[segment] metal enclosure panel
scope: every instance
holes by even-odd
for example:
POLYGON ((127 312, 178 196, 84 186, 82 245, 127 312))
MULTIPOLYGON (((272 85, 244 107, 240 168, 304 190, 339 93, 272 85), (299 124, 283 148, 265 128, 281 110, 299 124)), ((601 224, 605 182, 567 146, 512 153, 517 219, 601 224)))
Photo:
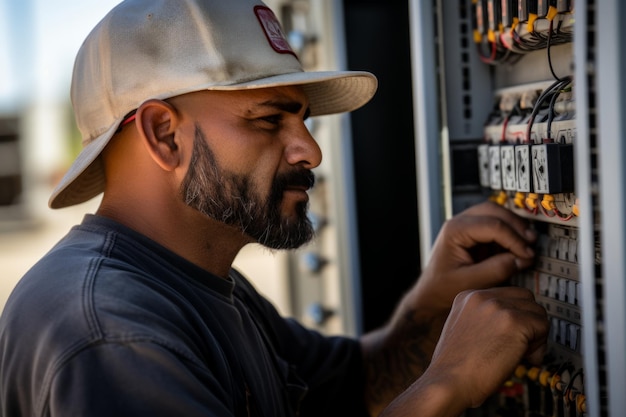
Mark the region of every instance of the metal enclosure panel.
MULTIPOLYGON (((576 3, 573 43, 553 47, 552 54, 557 74, 574 73, 577 141, 575 148, 575 175, 576 193, 580 198, 580 216, 572 224, 579 232, 578 264, 581 281, 584 375, 587 417, 622 416, 626 407, 626 397, 623 392, 626 385, 626 226, 624 211, 626 204, 626 139, 621 137, 626 134, 626 86, 622 79, 626 69, 626 51, 621 44, 621 24, 626 17, 626 4, 617 0, 593 1, 576 3)), ((534 71, 508 72, 510 68, 502 68, 490 74, 479 71, 472 76, 482 80, 472 92, 471 101, 463 99, 463 66, 467 63, 456 27, 462 27, 462 19, 456 21, 458 2, 446 1, 433 2, 410 0, 410 8, 413 74, 420 209, 420 227, 423 263, 427 262, 429 250, 439 228, 445 219, 449 191, 455 198, 454 191, 449 188, 449 168, 445 159, 450 157, 446 147, 457 141, 481 139, 480 118, 464 120, 465 103, 470 102, 473 108, 488 113, 494 89, 552 78, 545 64, 545 51, 537 51, 526 55, 524 65, 534 71), (444 10, 439 16, 435 8, 444 10)))
POLYGON ((623 75, 626 71, 626 51, 621 43, 623 36, 622 23, 626 17, 626 3, 618 0, 603 0, 596 2, 597 23, 602 25, 601 30, 597 30, 597 63, 596 67, 597 79, 598 133, 600 191, 603 259, 604 271, 603 282, 605 291, 604 298, 605 339, 607 354, 606 358, 608 382, 607 387, 609 411, 611 416, 623 416, 626 409, 626 397, 624 393, 626 382, 626 227, 624 212, 626 205, 626 84, 623 79, 623 75))
MULTIPOLYGON (((341 305, 343 306, 341 319, 343 332, 350 335, 357 335, 362 332, 361 305, 360 268, 358 246, 358 237, 356 216, 355 185, 350 119, 348 114, 337 115, 334 127, 334 140, 330 141, 329 156, 336 171, 333 198, 336 202, 335 213, 339 227, 337 231, 337 239, 338 257, 341 261, 339 267, 339 284, 341 305)), ((329 51, 336 68, 342 70, 347 69, 346 56, 346 44, 342 1, 326 2, 327 21, 332 31, 333 48, 329 51)))
POLYGON ((441 226, 445 220, 444 193, 443 186, 444 182, 442 166, 441 143, 441 118, 439 109, 436 36, 434 23, 435 11, 432 1, 409 0, 412 75, 414 96, 414 109, 416 166, 418 186, 418 204, 420 235, 420 250, 422 266, 426 265, 429 259, 433 243, 441 226))
MULTIPOLYGON (((579 259, 582 290, 582 305, 584 313, 582 318, 583 328, 583 343, 587 405, 591 417, 599 417, 600 403, 600 385, 598 365, 597 325, 595 271, 594 203, 592 198, 593 180, 592 157, 589 151, 591 147, 590 143, 591 129, 589 125, 589 97, 593 92, 594 86, 589 84, 591 71, 576 71, 575 80, 577 88, 577 108, 588 111, 579 111, 579 115, 576 121, 578 132, 578 145, 575 149, 576 175, 577 191, 579 195, 591 197, 580 200, 579 232, 580 236, 579 259)), ((575 50, 576 68, 588 68, 588 39, 587 35, 588 15, 585 9, 586 5, 582 4, 579 9, 575 25, 576 41, 574 46, 575 50)))
POLYGON ((442 55, 443 59, 440 66, 445 77, 445 82, 441 97, 444 102, 445 114, 442 119, 447 127, 449 137, 451 142, 462 140, 474 140, 482 138, 483 124, 492 108, 492 98, 490 94, 484 94, 494 89, 493 80, 489 68, 482 64, 475 51, 472 36, 472 29, 469 2, 459 1, 441 1, 441 9, 442 55))

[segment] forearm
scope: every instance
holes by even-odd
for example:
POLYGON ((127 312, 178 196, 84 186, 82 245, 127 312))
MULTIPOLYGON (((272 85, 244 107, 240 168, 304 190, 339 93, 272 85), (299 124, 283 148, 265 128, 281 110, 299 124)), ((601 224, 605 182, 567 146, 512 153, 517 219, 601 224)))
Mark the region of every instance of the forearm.
POLYGON ((450 389, 455 385, 436 377, 432 379, 430 375, 425 374, 389 404, 378 417, 458 417, 467 409, 467 405, 462 402, 457 394, 450 389))
POLYGON ((361 342, 364 358, 366 379, 365 400, 372 416, 376 416, 395 398, 423 374, 429 364, 447 315, 447 311, 440 311, 436 313, 428 309, 402 308, 412 304, 406 302, 401 305, 396 314, 387 326, 363 336, 361 342))

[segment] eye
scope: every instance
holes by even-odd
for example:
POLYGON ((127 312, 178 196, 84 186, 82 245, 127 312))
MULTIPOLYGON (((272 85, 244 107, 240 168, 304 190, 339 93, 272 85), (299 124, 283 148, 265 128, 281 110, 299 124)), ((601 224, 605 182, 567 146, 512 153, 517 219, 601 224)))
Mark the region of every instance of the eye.
POLYGON ((282 115, 278 114, 274 114, 267 116, 261 117, 257 120, 260 120, 267 123, 272 125, 275 126, 279 125, 282 120, 282 115))

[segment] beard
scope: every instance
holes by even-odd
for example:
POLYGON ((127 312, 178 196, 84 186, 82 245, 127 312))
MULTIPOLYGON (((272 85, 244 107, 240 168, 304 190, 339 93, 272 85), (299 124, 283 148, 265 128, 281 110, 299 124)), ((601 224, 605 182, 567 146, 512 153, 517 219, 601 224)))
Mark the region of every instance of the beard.
POLYGON ((219 167, 214 154, 208 145, 200 127, 196 126, 193 151, 188 171, 181 185, 181 192, 183 200, 186 204, 213 219, 237 228, 261 244, 272 249, 295 249, 310 241, 315 234, 310 220, 307 215, 308 202, 298 202, 295 207, 295 216, 283 217, 281 213, 281 205, 285 189, 290 186, 301 186, 312 187, 315 181, 313 172, 302 168, 276 176, 266 200, 256 193, 256 187, 248 176, 233 173, 219 167))

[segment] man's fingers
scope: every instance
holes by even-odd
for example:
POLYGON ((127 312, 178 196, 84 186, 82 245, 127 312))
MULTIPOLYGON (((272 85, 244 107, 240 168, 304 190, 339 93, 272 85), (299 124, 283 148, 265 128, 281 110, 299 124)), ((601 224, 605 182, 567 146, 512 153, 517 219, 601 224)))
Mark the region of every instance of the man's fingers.
POLYGON ((451 240, 461 247, 468 249, 480 244, 495 243, 504 249, 509 251, 519 258, 528 259, 534 257, 535 253, 530 244, 533 242, 526 236, 520 234, 518 230, 512 227, 501 218, 485 216, 473 216, 469 217, 460 217, 446 224, 442 232, 448 235, 451 240))
POLYGON ((500 285, 505 280, 515 273, 530 267, 534 262, 533 258, 519 258, 511 253, 500 253, 489 257, 480 262, 462 267, 462 273, 468 276, 473 276, 480 277, 484 288, 500 285))
POLYGON ((512 228, 521 236, 526 240, 531 243, 535 241, 537 236, 533 230, 529 228, 529 224, 527 220, 519 216, 510 210, 492 202, 484 202, 484 203, 473 206, 467 209, 458 215, 458 217, 462 217, 466 216, 471 217, 493 217, 501 220, 512 228))

